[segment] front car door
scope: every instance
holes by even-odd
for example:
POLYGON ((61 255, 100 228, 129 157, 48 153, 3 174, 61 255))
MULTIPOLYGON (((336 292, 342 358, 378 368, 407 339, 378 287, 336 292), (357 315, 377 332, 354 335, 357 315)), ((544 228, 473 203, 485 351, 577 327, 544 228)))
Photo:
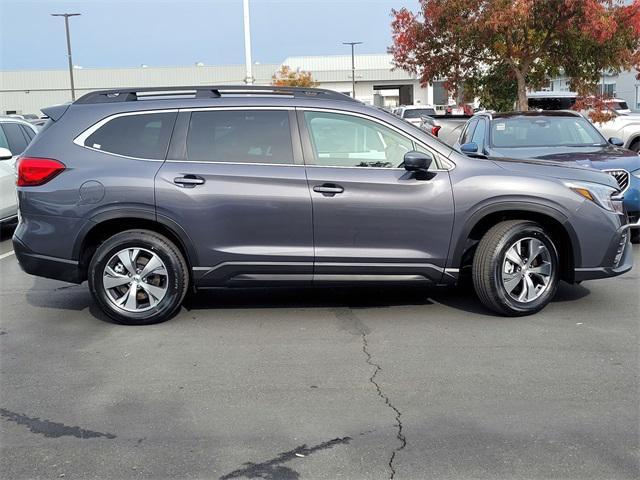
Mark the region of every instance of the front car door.
POLYGON ((156 177, 156 202, 158 219, 180 225, 194 247, 193 276, 199 287, 211 287, 226 284, 286 281, 311 281, 313 264, 313 242, 311 202, 305 174, 294 108, 273 107, 256 108, 221 107, 217 108, 180 110, 167 160, 156 177))
POLYGON ((361 114, 306 108, 298 111, 307 174, 313 205, 314 249, 315 253, 314 282, 343 280, 394 281, 420 280, 438 283, 444 274, 454 216, 452 189, 448 172, 439 168, 438 154, 425 145, 420 145, 399 129, 376 118, 361 114), (403 154, 416 148, 433 156, 432 168, 427 178, 418 178, 403 168, 403 154))

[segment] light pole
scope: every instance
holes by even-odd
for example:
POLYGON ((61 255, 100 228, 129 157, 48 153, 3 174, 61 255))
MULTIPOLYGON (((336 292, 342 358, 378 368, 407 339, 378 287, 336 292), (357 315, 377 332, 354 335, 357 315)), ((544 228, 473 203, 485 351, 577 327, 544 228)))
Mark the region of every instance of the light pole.
POLYGON ((354 49, 355 45, 358 45, 364 43, 362 42, 343 42, 344 45, 350 45, 351 47, 352 70, 352 96, 355 100, 356 93, 355 92, 355 60, 354 49))
POLYGON ((249 8, 249 0, 243 0, 243 18, 244 32, 245 54, 246 75, 245 82, 246 84, 251 85, 255 82, 252 73, 251 45, 250 25, 249 8))
POLYGON ((59 17, 64 17, 65 25, 67 48, 67 52, 69 72, 70 76, 71 89, 71 93, 72 101, 75 101, 75 91, 73 71, 73 63, 72 59, 71 46, 69 26, 69 17, 76 16, 80 16, 80 13, 55 13, 50 16, 59 17))

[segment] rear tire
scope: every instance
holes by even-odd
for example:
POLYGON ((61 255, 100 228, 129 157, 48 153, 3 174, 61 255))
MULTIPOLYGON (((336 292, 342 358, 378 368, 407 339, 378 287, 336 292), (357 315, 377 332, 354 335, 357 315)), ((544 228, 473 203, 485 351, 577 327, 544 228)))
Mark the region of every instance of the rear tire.
POLYGON ((88 278, 91 293, 103 312, 116 322, 128 325, 146 325, 167 321, 180 306, 188 289, 189 279, 187 264, 179 249, 168 238, 149 230, 127 230, 113 236, 101 244, 94 254, 89 265, 88 278))
POLYGON ((501 222, 490 229, 481 240, 474 257, 472 274, 475 291, 483 304, 493 311, 506 316, 520 316, 532 314, 540 310, 549 303, 556 293, 559 279, 559 264, 557 250, 551 237, 540 224, 530 221, 515 220, 501 222))

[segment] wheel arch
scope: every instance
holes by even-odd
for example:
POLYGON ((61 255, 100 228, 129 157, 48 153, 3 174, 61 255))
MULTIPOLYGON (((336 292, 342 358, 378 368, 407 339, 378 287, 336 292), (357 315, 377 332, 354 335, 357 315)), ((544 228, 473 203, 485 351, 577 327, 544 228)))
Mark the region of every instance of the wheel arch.
POLYGON ((95 217, 88 224, 75 243, 73 251, 74 257, 78 259, 82 280, 86 279, 88 266, 93 254, 101 243, 112 235, 126 230, 137 229, 146 229, 163 235, 173 242, 182 253, 190 271, 192 266, 197 265, 197 255, 187 234, 181 227, 165 217, 156 216, 154 212, 138 211, 127 211, 123 212, 106 212, 95 217))
POLYGON ((575 265, 580 265, 581 253, 577 235, 567 218, 563 213, 556 209, 545 205, 525 204, 517 202, 509 202, 487 206, 471 215, 465 223, 454 247, 451 264, 453 268, 459 268, 461 273, 470 271, 471 266, 477 245, 484 234, 493 226, 500 222, 507 220, 529 220, 540 224, 548 230, 557 247, 561 265, 561 278, 566 281, 573 282, 575 265))

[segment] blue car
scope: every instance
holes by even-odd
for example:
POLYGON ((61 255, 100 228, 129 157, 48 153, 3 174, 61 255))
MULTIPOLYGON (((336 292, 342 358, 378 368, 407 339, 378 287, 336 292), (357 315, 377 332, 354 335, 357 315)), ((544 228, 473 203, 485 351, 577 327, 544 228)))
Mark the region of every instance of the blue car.
POLYGON ((605 139, 599 131, 584 117, 579 112, 568 111, 540 111, 514 112, 493 114, 486 112, 479 113, 468 121, 453 148, 471 157, 488 158, 495 158, 558 162, 597 169, 609 173, 615 178, 624 197, 624 206, 630 222, 637 225, 632 231, 632 238, 638 243, 640 234, 640 156, 635 152, 622 148, 623 141, 616 138, 605 139))

